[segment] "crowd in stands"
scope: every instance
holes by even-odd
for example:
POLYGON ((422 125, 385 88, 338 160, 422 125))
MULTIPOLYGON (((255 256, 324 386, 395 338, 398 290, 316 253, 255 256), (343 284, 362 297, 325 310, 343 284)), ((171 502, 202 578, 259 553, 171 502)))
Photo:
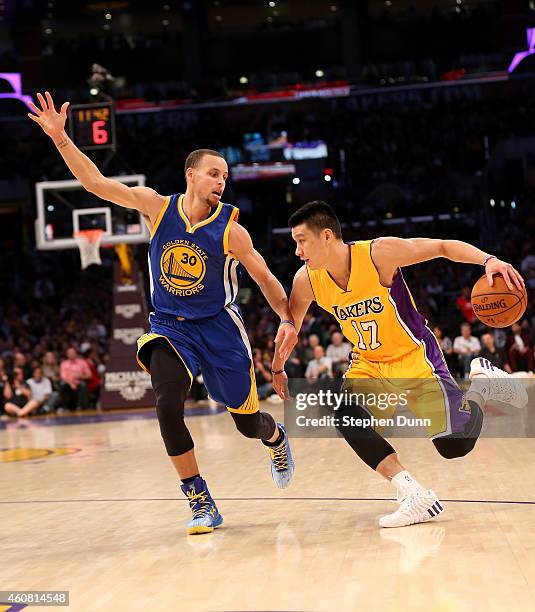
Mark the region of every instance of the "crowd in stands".
POLYGON ((34 262, 37 274, 27 292, 23 290, 16 296, 0 301, 0 404, 7 415, 19 417, 97 407, 102 377, 108 356, 109 328, 111 320, 111 270, 106 267, 99 269, 93 267, 82 273, 79 269, 78 253, 40 255, 34 262))

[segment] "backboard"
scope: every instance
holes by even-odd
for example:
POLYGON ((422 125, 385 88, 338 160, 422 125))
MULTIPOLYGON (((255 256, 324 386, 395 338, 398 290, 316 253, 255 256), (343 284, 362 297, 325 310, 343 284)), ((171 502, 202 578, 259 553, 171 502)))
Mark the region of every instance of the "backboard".
MULTIPOLYGON (((121 207, 101 199, 85 190, 77 180, 65 180, 63 181, 49 181, 36 183, 37 218, 35 223, 36 245, 39 250, 70 249, 79 248, 72 234, 81 230, 94 229, 103 229, 102 245, 112 245, 122 243, 141 243, 149 241, 149 233, 141 215, 138 211, 121 207)), ((130 186, 145 185, 145 175, 127 175, 129 176, 108 177, 130 186)))

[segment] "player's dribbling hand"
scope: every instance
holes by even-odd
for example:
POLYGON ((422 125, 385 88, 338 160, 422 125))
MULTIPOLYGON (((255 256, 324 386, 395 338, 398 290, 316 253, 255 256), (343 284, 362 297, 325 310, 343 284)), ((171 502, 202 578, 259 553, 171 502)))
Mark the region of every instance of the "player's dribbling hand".
POLYGON ((294 325, 287 323, 281 323, 278 330, 275 340, 275 346, 279 357, 285 362, 290 355, 298 341, 298 336, 294 325))
POLYGON ((273 374, 272 385, 274 390, 280 398, 284 400, 289 398, 288 387, 288 379, 287 375, 284 371, 279 374, 273 374))
POLYGON ((525 285, 524 280, 520 274, 512 265, 497 258, 493 257, 491 260, 490 258, 485 266, 485 272, 489 286, 493 286, 493 274, 501 274, 510 290, 513 290, 515 285, 520 291, 525 291, 525 285))
POLYGON ((62 105, 59 113, 55 110, 53 100, 51 94, 47 91, 44 98, 41 93, 37 93, 37 97, 41 105, 41 109, 31 102, 29 104, 35 114, 28 113, 28 117, 40 125, 40 126, 47 135, 52 138, 60 134, 64 128, 66 121, 69 102, 66 102, 62 105))

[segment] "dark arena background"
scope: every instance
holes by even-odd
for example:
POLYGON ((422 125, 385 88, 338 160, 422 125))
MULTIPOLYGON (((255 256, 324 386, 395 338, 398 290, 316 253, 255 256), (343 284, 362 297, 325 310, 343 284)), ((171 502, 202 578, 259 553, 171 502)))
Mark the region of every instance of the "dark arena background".
MULTIPOLYGON (((190 151, 203 148, 219 151, 228 164, 229 176, 222 200, 239 208, 239 221, 288 295, 300 262, 287 218, 306 202, 319 199, 333 206, 347 243, 386 236, 464 241, 514 266, 525 280, 527 308, 519 320, 507 328, 486 327, 474 314, 470 294, 484 267, 437 258, 402 269, 415 305, 437 338, 446 365, 464 390, 469 386, 470 360, 481 355, 531 395, 535 354, 535 0, 0 0, 0 524, 1 528, 0 612, 33 606, 68 606, 71 610, 254 611, 503 611, 513 605, 518 612, 535 610, 535 401, 517 410, 499 402, 486 403, 482 438, 468 456, 447 461, 422 434, 392 435, 390 440, 417 480, 429 484, 447 511, 430 521, 391 530, 378 526, 378 517, 395 509, 396 489, 362 462, 338 434, 289 433, 296 469, 290 489, 278 490, 270 475, 270 455, 260 442, 239 435, 224 405, 208 395, 201 372, 194 375, 184 410, 202 472, 225 522, 216 532, 185 535, 190 510, 161 439, 150 376, 136 362, 136 340, 148 331, 152 286, 147 264, 150 234, 140 211, 119 207, 86 191, 69 170, 51 139, 28 116, 47 90, 57 109, 69 101, 65 132, 103 174, 131 187, 148 187, 165 196, 186 192, 184 163, 190 151)), ((293 407, 274 392, 271 366, 280 319, 243 266, 236 268, 240 289, 234 297, 247 332, 260 407, 289 428, 293 407)), ((342 380, 354 348, 341 336, 336 318, 312 303, 285 368, 290 381, 342 380)), ((202 274, 171 256, 162 263, 161 275, 179 277, 185 287, 202 274)))

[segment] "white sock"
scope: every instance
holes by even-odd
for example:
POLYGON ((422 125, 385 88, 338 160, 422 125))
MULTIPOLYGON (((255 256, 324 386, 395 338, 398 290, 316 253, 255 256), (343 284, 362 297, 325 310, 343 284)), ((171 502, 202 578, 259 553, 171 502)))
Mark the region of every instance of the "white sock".
POLYGON ((413 478, 407 470, 402 470, 391 479, 392 484, 402 493, 407 493, 416 490, 425 490, 425 488, 417 481, 413 478))
POLYGON ((466 394, 466 400, 474 401, 480 406, 484 406, 489 398, 490 392, 490 382, 488 376, 479 372, 472 377, 472 382, 469 389, 466 394))

